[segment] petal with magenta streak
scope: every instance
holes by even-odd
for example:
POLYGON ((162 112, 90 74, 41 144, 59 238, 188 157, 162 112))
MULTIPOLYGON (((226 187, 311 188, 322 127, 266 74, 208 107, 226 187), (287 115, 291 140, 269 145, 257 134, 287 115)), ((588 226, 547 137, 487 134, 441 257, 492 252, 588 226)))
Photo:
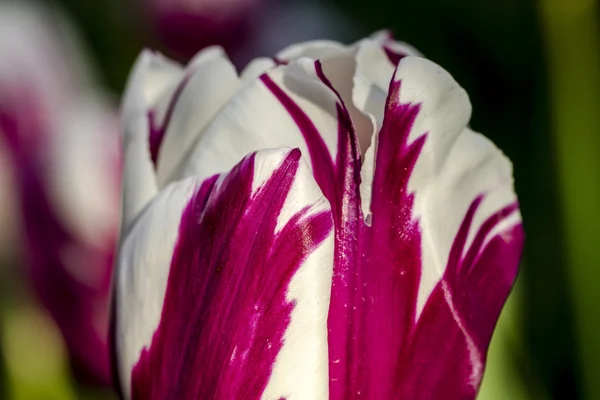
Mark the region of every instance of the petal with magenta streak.
POLYGON ((315 174, 329 174, 332 181, 332 166, 337 156, 338 138, 338 95, 319 78, 314 61, 303 59, 270 70, 255 81, 247 83, 219 112, 200 137, 179 172, 174 178, 179 178, 197 175, 206 176, 229 170, 240 159, 250 152, 268 148, 286 147, 299 148, 304 156, 309 160, 315 174), (316 152, 311 150, 316 147, 320 149, 316 152))
POLYGON ((124 391, 131 399, 260 399, 328 399, 327 319, 333 259, 333 223, 328 202, 323 196, 299 150, 278 149, 261 151, 245 158, 226 174, 205 178, 193 177, 167 186, 141 215, 121 247, 117 283, 117 320, 116 329, 120 371, 124 391))
POLYGON ((169 182, 169 178, 185 156, 194 142, 217 112, 239 87, 240 81, 234 68, 221 48, 211 47, 197 54, 185 69, 159 54, 145 51, 140 55, 129 80, 123 103, 125 161, 124 183, 127 187, 123 213, 127 226, 132 215, 136 215, 152 196, 169 182))
MULTIPOLYGON (((329 319, 330 367, 330 399, 431 398, 474 398, 482 376, 488 344, 499 313, 514 281, 523 240, 520 217, 512 184, 512 170, 509 162, 488 140, 466 128, 471 109, 466 94, 444 70, 424 58, 406 57, 401 61, 390 86, 382 127, 375 139, 376 147, 364 162, 375 165, 372 181, 361 187, 361 192, 370 191, 371 197, 361 197, 371 215, 361 222, 358 239, 352 238, 353 247, 336 244, 332 297, 329 319)), ((336 205, 331 202, 335 220, 336 205)))

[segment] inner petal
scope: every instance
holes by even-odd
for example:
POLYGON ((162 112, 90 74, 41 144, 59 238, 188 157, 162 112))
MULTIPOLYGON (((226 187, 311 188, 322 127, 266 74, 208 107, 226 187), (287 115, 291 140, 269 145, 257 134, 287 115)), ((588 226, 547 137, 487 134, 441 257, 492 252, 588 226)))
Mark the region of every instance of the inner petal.
POLYGON ((342 99, 349 113, 353 123, 358 140, 361 156, 365 156, 364 155, 371 143, 371 138, 375 130, 375 123, 365 111, 358 108, 353 101, 354 79, 357 69, 357 49, 351 47, 347 51, 321 59, 321 63, 324 73, 327 77, 342 99))

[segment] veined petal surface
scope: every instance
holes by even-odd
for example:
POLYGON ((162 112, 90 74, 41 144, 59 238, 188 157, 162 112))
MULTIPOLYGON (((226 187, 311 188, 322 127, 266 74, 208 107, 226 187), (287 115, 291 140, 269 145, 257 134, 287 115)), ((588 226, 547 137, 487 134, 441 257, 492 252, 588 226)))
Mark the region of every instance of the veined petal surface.
POLYGON ((328 399, 327 319, 333 256, 333 223, 328 202, 323 196, 298 150, 279 149, 258 152, 245 158, 228 173, 205 178, 193 177, 167 186, 152 202, 136 222, 121 248, 117 281, 117 314, 116 335, 121 379, 125 393, 132 399, 328 399))

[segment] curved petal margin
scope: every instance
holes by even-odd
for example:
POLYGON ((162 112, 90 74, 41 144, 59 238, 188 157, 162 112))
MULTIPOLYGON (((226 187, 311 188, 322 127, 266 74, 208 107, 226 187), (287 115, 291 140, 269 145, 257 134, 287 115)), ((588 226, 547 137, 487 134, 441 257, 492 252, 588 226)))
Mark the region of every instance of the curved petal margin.
POLYGON ((190 178, 167 186, 141 215, 122 245, 118 267, 116 339, 121 379, 125 393, 132 399, 328 399, 327 319, 333 259, 333 222, 328 202, 323 196, 299 150, 279 149, 260 151, 246 157, 228 173, 206 179, 190 178))

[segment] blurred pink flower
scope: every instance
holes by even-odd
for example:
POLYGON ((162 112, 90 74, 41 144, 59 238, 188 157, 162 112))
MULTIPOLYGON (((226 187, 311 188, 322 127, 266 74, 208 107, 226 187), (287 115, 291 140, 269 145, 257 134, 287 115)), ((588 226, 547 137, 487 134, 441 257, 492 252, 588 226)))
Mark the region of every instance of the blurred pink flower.
POLYGON ((235 65, 240 68, 257 56, 268 56, 293 43, 325 37, 332 39, 342 39, 351 31, 349 21, 335 7, 312 0, 137 0, 143 6, 153 31, 163 43, 167 52, 185 62, 202 49, 211 45, 220 45, 225 48, 235 65))
POLYGON ((156 33, 168 48, 183 56, 191 56, 199 49, 210 45, 217 44, 230 48, 243 43, 242 37, 246 35, 246 31, 253 18, 253 12, 263 0, 138 0, 148 15, 150 21, 156 33))
POLYGON ((23 260, 35 293, 53 318, 62 333, 75 374, 87 383, 108 384, 110 380, 107 344, 108 318, 108 304, 112 265, 118 226, 118 210, 120 191, 120 160, 117 117, 113 109, 93 86, 82 53, 66 20, 52 10, 34 7, 21 2, 0 5, 0 135, 13 163, 14 179, 20 202, 23 260))

